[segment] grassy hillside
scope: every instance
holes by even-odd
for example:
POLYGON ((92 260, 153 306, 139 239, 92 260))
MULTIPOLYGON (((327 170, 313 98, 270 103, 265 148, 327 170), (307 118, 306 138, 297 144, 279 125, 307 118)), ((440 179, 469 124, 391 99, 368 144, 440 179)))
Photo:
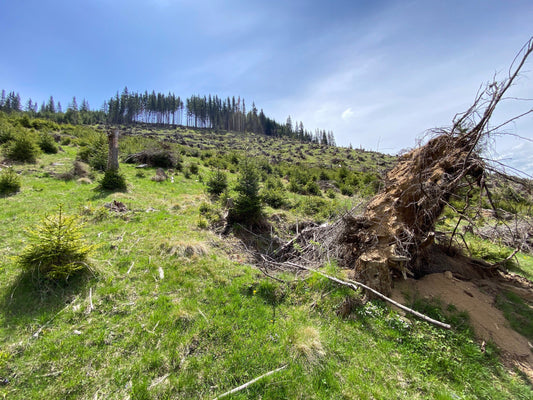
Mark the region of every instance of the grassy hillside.
MULTIPOLYGON (((57 153, 38 155, 36 163, 13 164, 21 182, 20 192, 0 198, 0 276, 0 395, 8 399, 172 399, 176 398, 211 399, 276 368, 287 367, 226 398, 299 399, 531 399, 533 388, 520 373, 506 369, 499 361, 497 349, 489 343, 483 350, 473 335, 466 316, 451 308, 443 310, 436 304, 424 304, 424 312, 454 324, 452 331, 444 331, 420 321, 401 316, 377 300, 356 306, 353 314, 342 313, 347 300, 357 305, 359 297, 317 276, 279 275, 280 281, 271 280, 251 265, 235 239, 220 236, 208 227, 222 209, 221 202, 208 197, 205 182, 217 168, 227 174, 230 191, 221 198, 231 197, 243 156, 255 159, 261 172, 263 189, 270 179, 280 183, 284 204, 276 208, 265 206, 266 214, 288 224, 305 219, 322 221, 356 205, 379 187, 379 174, 393 159, 380 154, 223 132, 177 130, 161 131, 144 127, 121 138, 121 154, 125 156, 149 148, 169 151, 176 156, 176 165, 165 169, 170 179, 155 182, 156 167, 136 168, 135 164, 120 164, 129 187, 125 193, 95 190, 102 173, 92 168, 82 180, 72 171, 74 159, 81 154, 94 165, 98 165, 101 133, 95 128, 40 124, 32 128, 55 135, 62 149, 57 153), (51 283, 20 269, 16 258, 29 241, 23 230, 37 226, 44 216, 56 214, 60 203, 65 214, 79 216, 84 223, 83 236, 89 243, 99 245, 89 260, 90 270, 65 282, 51 283), (126 207, 113 205, 114 200, 126 207)), ((325 267, 331 274, 342 274, 334 263, 325 267)), ((29 134, 31 127, 16 126, 12 128, 29 134)))

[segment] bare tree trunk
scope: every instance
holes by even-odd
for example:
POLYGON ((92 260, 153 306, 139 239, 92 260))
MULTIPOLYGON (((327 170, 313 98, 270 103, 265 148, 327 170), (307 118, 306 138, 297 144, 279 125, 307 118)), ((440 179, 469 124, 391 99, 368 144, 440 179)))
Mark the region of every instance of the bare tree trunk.
POLYGON ((119 131, 118 129, 114 129, 113 131, 108 133, 108 155, 107 170, 115 170, 115 171, 119 169, 119 161, 118 159, 119 149, 118 145, 119 131))

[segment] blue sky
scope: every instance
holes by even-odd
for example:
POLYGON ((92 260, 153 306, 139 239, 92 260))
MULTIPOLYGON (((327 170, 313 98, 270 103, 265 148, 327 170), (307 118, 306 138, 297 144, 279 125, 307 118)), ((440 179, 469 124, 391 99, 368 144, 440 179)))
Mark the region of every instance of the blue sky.
MULTIPOLYGON (((454 115, 468 108, 480 86, 496 74, 503 78, 516 53, 533 34, 533 2, 529 0, 397 0, 351 1, 131 0, 42 1, 26 0, 0 2, 0 25, 2 29, 2 56, 0 60, 0 88, 19 92, 25 101, 29 96, 40 103, 52 94, 65 108, 74 96, 87 99, 92 108, 99 108, 104 101, 126 86, 133 91, 155 90, 187 97, 193 94, 245 97, 248 107, 254 101, 268 115, 283 123, 290 114, 293 121, 302 121, 307 129, 333 130, 338 144, 392 153, 415 146, 426 129, 449 125, 454 115)), ((533 143, 504 136, 496 139, 496 157, 533 175, 533 143)), ((533 63, 530 59, 523 76, 509 95, 533 99, 533 63)), ((495 117, 494 123, 532 107, 533 102, 517 101, 505 103, 495 117)), ((508 132, 533 139, 533 116, 529 116, 507 127, 508 132)))

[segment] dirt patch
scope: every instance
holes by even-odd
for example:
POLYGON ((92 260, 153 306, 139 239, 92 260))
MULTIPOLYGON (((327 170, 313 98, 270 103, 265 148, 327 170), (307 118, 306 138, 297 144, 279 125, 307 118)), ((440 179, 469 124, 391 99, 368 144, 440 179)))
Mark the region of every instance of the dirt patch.
POLYGON ((467 311, 476 335, 481 341, 491 341, 501 349, 504 363, 509 366, 517 366, 533 383, 533 355, 531 345, 527 339, 512 329, 501 311, 494 306, 495 296, 502 288, 510 289, 510 285, 516 290, 533 295, 533 289, 525 287, 517 281, 516 283, 508 277, 502 278, 500 283, 493 280, 463 281, 456 278, 449 272, 428 275, 419 280, 408 279, 396 282, 393 292, 393 298, 404 303, 404 297, 407 293, 411 297, 416 294, 424 299, 436 298, 447 304, 452 304, 462 311, 467 311))

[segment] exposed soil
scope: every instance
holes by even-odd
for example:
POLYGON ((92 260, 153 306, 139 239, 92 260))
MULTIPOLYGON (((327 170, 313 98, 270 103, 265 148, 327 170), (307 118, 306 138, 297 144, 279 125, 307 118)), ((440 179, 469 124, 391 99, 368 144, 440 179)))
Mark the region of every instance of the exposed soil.
POLYGON ((522 278, 510 275, 503 275, 498 279, 483 279, 468 281, 457 279, 450 271, 442 273, 436 273, 428 275, 419 280, 409 279, 396 281, 393 291, 393 299, 405 303, 405 295, 412 297, 416 295, 427 299, 436 298, 447 304, 453 304, 459 310, 468 312, 475 333, 481 343, 490 341, 497 345, 502 351, 503 362, 510 367, 518 367, 533 383, 533 359, 532 344, 524 337, 512 329, 501 311, 495 307, 495 299, 497 294, 504 290, 512 290, 524 298, 533 300, 533 287, 532 283, 522 278))

